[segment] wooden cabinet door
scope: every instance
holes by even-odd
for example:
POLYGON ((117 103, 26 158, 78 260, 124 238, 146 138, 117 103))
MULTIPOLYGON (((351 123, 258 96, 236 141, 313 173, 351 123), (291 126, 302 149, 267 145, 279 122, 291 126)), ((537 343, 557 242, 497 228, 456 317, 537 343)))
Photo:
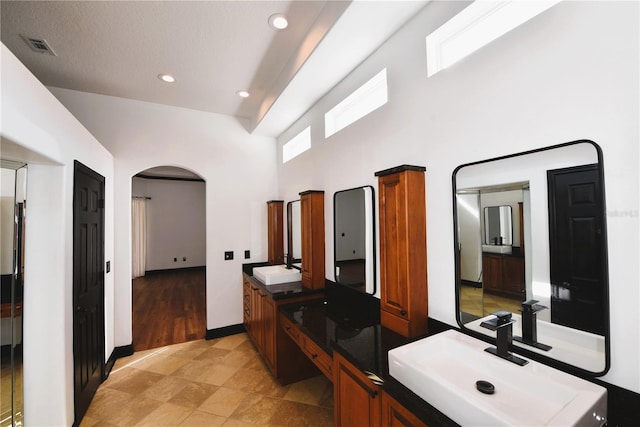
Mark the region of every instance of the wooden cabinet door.
POLYGON ((483 284, 484 290, 498 292, 502 290, 502 256, 483 254, 482 260, 483 268, 483 284))
POLYGON ((426 427, 428 426, 398 402, 386 393, 382 391, 382 411, 381 409, 382 417, 382 425, 386 427, 426 427))
POLYGON ((313 289, 317 289, 324 288, 325 276, 325 253, 324 249, 325 241, 324 236, 325 232, 324 221, 324 192, 320 191, 308 191, 300 193, 301 225, 302 279, 303 286, 313 289))
POLYGON ((426 230, 426 210, 424 168, 409 166, 400 167, 376 173, 379 178, 380 273, 381 324, 404 336, 414 337, 425 333, 428 313, 426 230))
POLYGON ((271 370, 275 374, 276 364, 276 306, 273 300, 268 295, 262 295, 262 322, 263 344, 263 355, 267 364, 271 370))
POLYGON ((380 398, 379 387, 374 384, 361 372, 337 352, 334 352, 334 365, 333 369, 334 381, 334 427, 358 427, 365 426, 380 427, 380 398))
POLYGON ((503 258, 502 265, 502 278, 503 290, 511 294, 516 297, 524 298, 525 290, 524 258, 520 257, 513 257, 507 256, 503 258))
POLYGON ((250 320, 251 327, 249 332, 255 344, 259 351, 261 351, 262 345, 262 324, 261 320, 262 304, 261 300, 260 291, 257 286, 252 285, 251 288, 251 322, 250 320))
POLYGON ((277 200, 273 200, 268 202, 267 201, 268 211, 268 262, 271 264, 284 264, 284 242, 283 219, 283 201, 277 200))
POLYGON ((407 269, 409 250, 407 238, 408 236, 405 219, 406 215, 406 183, 402 182, 399 173, 379 178, 380 228, 380 259, 381 281, 383 285, 381 289, 381 308, 397 316, 406 318, 408 311, 408 273, 407 269))
POLYGON ((312 249, 311 225, 312 223, 311 208, 312 210, 311 201, 309 197, 302 196, 300 200, 301 218, 301 257, 302 255, 301 267, 302 281, 305 285, 311 282, 313 265, 311 261, 313 256, 312 249))
POLYGON ((243 323, 250 336, 251 334, 250 330, 251 326, 251 286, 248 280, 243 277, 243 323))

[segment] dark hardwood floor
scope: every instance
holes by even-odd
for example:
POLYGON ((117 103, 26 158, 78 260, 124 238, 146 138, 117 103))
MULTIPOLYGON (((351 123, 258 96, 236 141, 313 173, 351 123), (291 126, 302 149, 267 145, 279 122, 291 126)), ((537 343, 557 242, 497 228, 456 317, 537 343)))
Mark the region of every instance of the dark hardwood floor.
POLYGON ((134 352, 204 338, 206 331, 205 269, 199 269, 181 270, 151 273, 133 280, 132 287, 133 312, 132 321, 134 352))

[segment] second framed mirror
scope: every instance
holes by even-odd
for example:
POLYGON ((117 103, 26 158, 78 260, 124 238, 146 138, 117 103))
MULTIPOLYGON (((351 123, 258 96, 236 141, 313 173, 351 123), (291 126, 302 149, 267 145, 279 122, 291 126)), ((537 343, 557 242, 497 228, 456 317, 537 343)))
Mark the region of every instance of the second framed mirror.
POLYGON ((366 293, 375 294, 376 290, 375 235, 374 218, 375 195, 373 186, 365 186, 336 192, 333 199, 334 205, 334 265, 335 283, 366 293))

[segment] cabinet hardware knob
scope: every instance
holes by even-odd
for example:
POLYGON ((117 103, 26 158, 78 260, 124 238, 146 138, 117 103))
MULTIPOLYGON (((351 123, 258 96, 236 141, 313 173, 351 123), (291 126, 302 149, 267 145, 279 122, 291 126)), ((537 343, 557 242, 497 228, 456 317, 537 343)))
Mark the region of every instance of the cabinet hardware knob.
POLYGON ((319 356, 317 354, 312 354, 312 359, 315 359, 319 356))
POLYGON ((405 310, 401 310, 400 313, 403 317, 404 316, 407 314, 407 311, 405 310))

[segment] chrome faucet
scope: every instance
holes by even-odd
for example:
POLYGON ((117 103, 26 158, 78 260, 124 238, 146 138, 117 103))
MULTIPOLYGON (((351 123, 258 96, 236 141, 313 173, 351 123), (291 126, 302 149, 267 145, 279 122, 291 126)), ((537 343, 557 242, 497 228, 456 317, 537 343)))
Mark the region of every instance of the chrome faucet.
POLYGON ((491 314, 495 316, 495 318, 483 321, 480 326, 496 332, 497 336, 496 343, 496 347, 489 347, 485 349, 485 351, 522 366, 528 363, 528 361, 512 354, 509 350, 512 344, 513 335, 512 334, 512 326, 515 321, 512 317, 512 313, 507 311, 498 311, 491 314))
POLYGON ((537 312, 546 309, 547 307, 538 303, 539 301, 532 299, 533 300, 528 300, 522 303, 522 307, 520 310, 522 313, 522 337, 515 336, 513 339, 523 343, 540 349, 548 352, 552 347, 548 345, 537 342, 537 312))

